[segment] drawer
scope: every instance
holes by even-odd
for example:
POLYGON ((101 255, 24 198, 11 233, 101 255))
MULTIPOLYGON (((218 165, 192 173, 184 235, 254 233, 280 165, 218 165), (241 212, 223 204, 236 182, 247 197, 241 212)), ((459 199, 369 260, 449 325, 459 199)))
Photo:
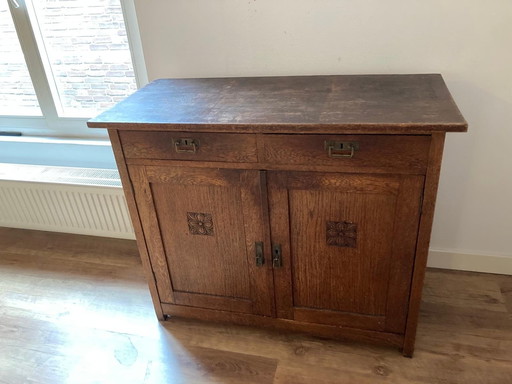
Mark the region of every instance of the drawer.
POLYGON ((143 159, 159 159, 205 161, 248 162, 257 162, 256 137, 252 134, 229 134, 207 133, 173 132, 141 131, 120 131, 120 139, 126 158, 143 159))
POLYGON ((338 169, 361 168, 367 168, 378 169, 385 172, 398 170, 423 173, 426 169, 430 143, 430 136, 363 135, 264 135, 260 138, 263 142, 261 155, 264 162, 274 164, 306 165, 313 166, 332 166, 338 169))

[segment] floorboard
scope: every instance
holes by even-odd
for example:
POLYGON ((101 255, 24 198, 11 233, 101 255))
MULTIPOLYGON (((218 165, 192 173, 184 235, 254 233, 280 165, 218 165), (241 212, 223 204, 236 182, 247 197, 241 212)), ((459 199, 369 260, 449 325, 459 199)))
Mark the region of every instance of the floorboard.
POLYGON ((221 325, 178 319, 161 324, 156 320, 134 241, 14 229, 0 228, 0 384, 42 383, 46 384, 75 383, 216 383, 333 384, 400 383, 451 384, 512 383, 512 276, 429 269, 427 273, 414 359, 405 358, 395 349, 354 343, 331 341, 298 334, 281 333, 245 327, 221 325))

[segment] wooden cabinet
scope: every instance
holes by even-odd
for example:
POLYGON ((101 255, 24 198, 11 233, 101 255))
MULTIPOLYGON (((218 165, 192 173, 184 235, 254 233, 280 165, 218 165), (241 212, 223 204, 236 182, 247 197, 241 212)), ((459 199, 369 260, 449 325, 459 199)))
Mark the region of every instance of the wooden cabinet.
POLYGON ((152 83, 112 109, 89 122, 89 126, 108 128, 128 201, 157 315, 161 320, 179 316, 300 331, 323 336, 377 342, 400 347, 405 355, 412 356, 445 132, 466 130, 466 125, 439 75, 411 75, 407 76, 336 76, 265 78, 160 80, 152 83))

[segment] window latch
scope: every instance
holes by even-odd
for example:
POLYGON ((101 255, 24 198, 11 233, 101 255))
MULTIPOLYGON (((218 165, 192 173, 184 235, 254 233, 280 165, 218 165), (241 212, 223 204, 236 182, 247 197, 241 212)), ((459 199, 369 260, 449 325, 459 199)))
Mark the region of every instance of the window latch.
POLYGON ((18 4, 17 0, 10 0, 11 3, 13 7, 17 9, 18 8, 20 7, 19 2, 18 4))

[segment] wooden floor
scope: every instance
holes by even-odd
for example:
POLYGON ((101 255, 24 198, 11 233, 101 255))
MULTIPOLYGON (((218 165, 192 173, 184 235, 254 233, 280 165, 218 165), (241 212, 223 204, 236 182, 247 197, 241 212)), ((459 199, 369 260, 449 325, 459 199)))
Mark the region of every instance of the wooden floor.
POLYGON ((161 325, 155 318, 134 242, 82 236, 0 228, 0 383, 18 384, 33 383, 278 383, 302 384, 353 383, 421 383, 512 384, 512 276, 505 276, 429 269, 424 292, 415 357, 407 360, 395 349, 331 341, 300 335, 287 334, 235 326, 216 325, 177 319, 161 325))

